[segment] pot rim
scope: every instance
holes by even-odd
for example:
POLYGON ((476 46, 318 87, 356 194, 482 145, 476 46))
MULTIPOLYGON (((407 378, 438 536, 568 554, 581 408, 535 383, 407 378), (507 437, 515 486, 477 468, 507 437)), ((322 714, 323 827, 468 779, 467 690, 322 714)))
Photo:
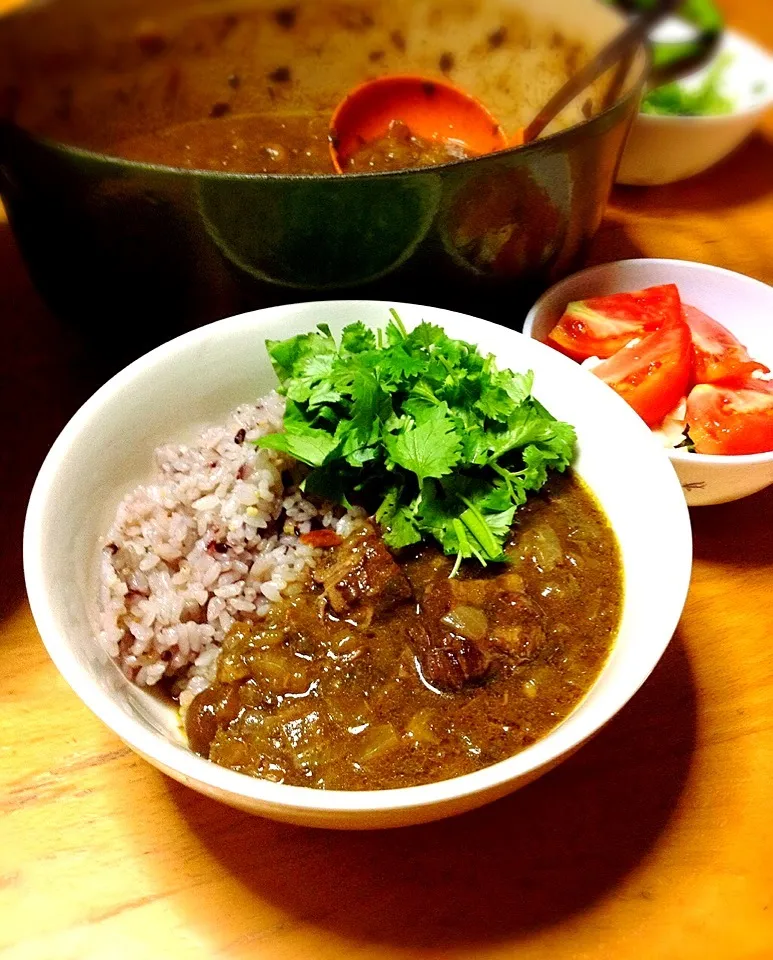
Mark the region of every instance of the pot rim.
POLYGON ((70 145, 57 140, 31 133, 13 122, 0 120, 0 134, 4 127, 14 135, 74 159, 133 170, 223 181, 300 182, 359 182, 374 178, 383 179, 433 175, 447 169, 456 169, 519 153, 537 153, 547 150, 566 139, 569 145, 620 113, 624 113, 634 99, 639 101, 653 63, 650 43, 642 43, 635 50, 631 70, 635 68, 635 61, 639 61, 638 72, 630 82, 630 88, 613 103, 591 118, 523 145, 511 147, 496 152, 424 167, 340 174, 331 171, 323 173, 251 173, 188 168, 122 158, 106 153, 70 145))

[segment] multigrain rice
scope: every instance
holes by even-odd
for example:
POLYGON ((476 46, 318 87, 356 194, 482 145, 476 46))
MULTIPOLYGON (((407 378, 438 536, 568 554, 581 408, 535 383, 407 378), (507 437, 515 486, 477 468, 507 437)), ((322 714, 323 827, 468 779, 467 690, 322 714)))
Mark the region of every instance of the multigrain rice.
POLYGON ((274 392, 254 404, 237 407, 222 426, 208 427, 191 445, 167 444, 155 452, 156 471, 148 483, 135 488, 120 504, 102 550, 100 596, 100 640, 128 677, 143 686, 153 686, 166 677, 183 708, 213 680, 221 643, 233 622, 263 618, 273 602, 299 593, 321 551, 301 542, 300 536, 315 527, 331 527, 346 537, 354 519, 365 512, 356 508, 346 513, 309 502, 295 486, 285 486, 285 477, 298 466, 286 454, 256 448, 251 441, 281 429, 285 402, 274 392))

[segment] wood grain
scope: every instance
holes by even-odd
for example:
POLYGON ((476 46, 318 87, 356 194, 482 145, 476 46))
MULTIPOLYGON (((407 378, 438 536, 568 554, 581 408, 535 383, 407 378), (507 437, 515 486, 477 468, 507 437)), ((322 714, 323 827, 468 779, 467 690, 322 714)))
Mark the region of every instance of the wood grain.
MULTIPOLYGON (((8 437, 0 452, 3 530, 0 573, 0 956, 21 960, 196 956, 280 960, 429 960, 497 958, 711 960, 761 960, 773 956, 773 617, 773 489, 737 504, 694 510, 695 564, 689 600, 677 634, 658 669, 633 701, 594 741, 556 771, 519 793, 481 811, 438 824, 390 832, 349 835, 281 826, 223 808, 170 781, 130 752, 88 712, 60 678, 39 641, 24 595, 19 548, 23 511, 31 481, 48 445, 74 407, 94 387, 95 372, 83 363, 79 344, 49 314, 32 289, 6 225, 0 223, 0 291, 5 359, 0 395, 8 437)), ((722 166, 687 183, 653 190, 618 190, 591 254, 593 262, 634 255, 673 256, 717 263, 773 283, 773 117, 762 132, 722 166)), ((732 21, 773 47, 773 19, 768 0, 727 0, 732 21)))

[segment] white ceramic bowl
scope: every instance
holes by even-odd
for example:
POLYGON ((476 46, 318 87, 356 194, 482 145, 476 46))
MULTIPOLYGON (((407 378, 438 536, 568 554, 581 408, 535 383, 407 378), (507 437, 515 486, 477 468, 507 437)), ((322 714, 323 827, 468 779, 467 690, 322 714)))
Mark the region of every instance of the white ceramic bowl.
POLYGON ((153 447, 169 439, 190 436, 196 427, 223 417, 233 406, 268 392, 276 383, 264 346, 265 338, 285 338, 327 322, 335 333, 355 319, 380 327, 388 320, 387 303, 349 301, 280 306, 218 322, 184 335, 141 358, 108 382, 77 412, 53 446, 40 471, 29 502, 24 541, 24 563, 28 594, 36 624, 53 660, 80 698, 127 744, 167 774, 209 796, 254 813, 301 824, 340 828, 395 826, 432 820, 479 806, 534 779, 584 743, 624 705, 646 679, 668 644, 682 611, 691 571, 691 537, 687 511, 674 473, 644 424, 608 388, 544 345, 487 322, 443 310, 406 304, 395 305, 408 328, 425 319, 443 326, 451 336, 473 341, 508 367, 536 372, 536 394, 557 416, 575 423, 580 437, 577 469, 594 491, 616 531, 622 551, 626 588, 620 633, 609 660, 594 688, 569 718, 545 738, 514 757, 476 773, 445 782, 390 791, 334 792, 270 783, 219 767, 191 753, 180 733, 175 710, 130 684, 101 650, 94 635, 97 545, 121 496, 150 474, 153 447))
MULTIPOLYGON (((738 273, 714 266, 686 261, 663 259, 633 259, 604 264, 584 270, 561 281, 546 292, 527 315, 523 330, 525 335, 544 342, 568 303, 579 299, 633 290, 666 283, 676 283, 684 301, 702 310, 728 328, 748 349, 751 356, 773 369, 773 287, 738 273)), ((719 456, 695 454, 682 450, 667 450, 680 480, 688 503, 692 506, 717 504, 740 499, 773 484, 773 452, 739 456, 719 456)))
MULTIPOLYGON (((773 58, 753 41, 729 29, 723 37, 718 56, 725 54, 732 58, 723 74, 722 89, 737 106, 727 115, 695 117, 665 116, 639 113, 633 123, 618 173, 617 182, 621 184, 647 186, 667 184, 701 173, 722 160, 741 144, 756 127, 765 111, 773 104, 773 58)), ((697 85, 705 76, 708 66, 681 83, 697 85)))

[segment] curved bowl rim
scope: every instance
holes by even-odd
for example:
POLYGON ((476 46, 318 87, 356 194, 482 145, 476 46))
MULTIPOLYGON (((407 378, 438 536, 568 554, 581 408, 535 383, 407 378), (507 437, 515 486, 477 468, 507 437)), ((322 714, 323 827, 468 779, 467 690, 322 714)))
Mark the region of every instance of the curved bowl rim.
MULTIPOLYGON (((362 300, 358 301, 318 301, 270 307, 227 318, 186 333, 148 352, 115 375, 82 405, 57 437, 40 469, 30 497, 24 527, 23 562, 29 602, 40 636, 58 670, 86 706, 109 728, 141 756, 191 786, 204 785, 212 795, 226 793, 237 799, 282 809, 288 814, 349 814, 388 813, 444 806, 471 796, 488 793, 551 766, 588 740, 625 706, 651 674, 668 645, 681 617, 690 582, 692 562, 692 541, 689 515, 676 474, 663 474, 664 482, 673 485, 674 552, 681 551, 679 572, 668 600, 667 628, 649 652, 645 669, 618 685, 601 715, 589 717, 568 737, 566 724, 560 725, 543 738, 516 755, 478 771, 457 778, 415 786, 373 791, 330 791, 273 783, 229 770, 194 754, 189 748, 170 742, 118 708, 112 697, 97 687, 85 668, 80 665, 59 628, 58 621, 45 590, 46 578, 42 569, 43 515, 56 487, 59 464, 67 455, 71 444, 87 429, 92 417, 131 384, 136 374, 172 360, 177 352, 199 345, 214 334, 248 325, 257 332, 263 319, 268 320, 290 310, 313 311, 323 305, 332 310, 343 304, 379 305, 432 311, 431 319, 441 324, 443 316, 468 319, 496 329, 498 336, 521 338, 522 334, 486 321, 444 309, 388 301, 362 300)), ((619 415, 630 416, 630 430, 639 431, 645 444, 651 443, 638 418, 620 400, 619 415)), ((672 471, 665 457, 662 465, 672 471)))

